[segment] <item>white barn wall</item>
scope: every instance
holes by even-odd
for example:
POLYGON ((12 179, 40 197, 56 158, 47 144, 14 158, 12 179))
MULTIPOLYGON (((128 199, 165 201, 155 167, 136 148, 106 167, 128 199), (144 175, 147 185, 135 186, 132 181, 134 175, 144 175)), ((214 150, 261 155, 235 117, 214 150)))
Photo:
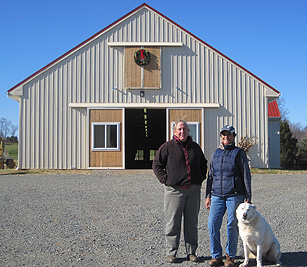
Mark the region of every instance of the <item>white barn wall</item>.
POLYGON ((78 168, 85 168, 86 158, 85 142, 86 140, 86 109, 72 109, 68 108, 71 92, 67 86, 63 85, 64 79, 60 78, 66 76, 62 74, 63 68, 59 68, 57 71, 46 73, 43 79, 37 80, 24 87, 24 96, 20 104, 20 132, 19 153, 23 153, 19 157, 20 160, 18 165, 20 168, 65 169, 73 167, 78 168))
POLYGON ((86 168, 87 143, 86 128, 86 109, 68 108, 69 103, 145 103, 180 103, 219 103, 221 108, 205 109, 205 152, 208 158, 219 144, 218 130, 225 124, 233 124, 238 134, 237 140, 243 135, 257 137, 257 145, 251 149, 252 165, 256 167, 267 167, 268 161, 267 149, 268 145, 267 113, 266 86, 242 69, 209 47, 158 14, 144 7, 142 10, 132 15, 63 59, 28 82, 23 88, 23 96, 20 103, 20 142, 19 146, 20 160, 18 165, 22 168, 45 168, 64 169, 73 167, 78 168, 86 168), (183 42, 183 47, 161 47, 162 90, 145 90, 145 97, 140 97, 139 90, 124 90, 124 47, 113 47, 108 45, 109 42, 183 42))

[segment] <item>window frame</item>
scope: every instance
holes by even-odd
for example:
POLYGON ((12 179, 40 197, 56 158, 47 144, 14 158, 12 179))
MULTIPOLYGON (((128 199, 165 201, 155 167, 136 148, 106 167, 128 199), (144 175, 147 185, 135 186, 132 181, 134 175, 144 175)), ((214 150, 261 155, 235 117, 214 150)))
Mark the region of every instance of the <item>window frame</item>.
POLYGON ((120 151, 120 122, 92 122, 91 141, 91 147, 92 151, 120 151), (117 126, 116 133, 117 137, 116 135, 117 146, 115 147, 100 147, 98 148, 94 146, 95 144, 95 139, 94 141, 95 135, 95 126, 103 126, 101 125, 105 126, 105 146, 106 146, 108 142, 107 141, 108 139, 107 126, 117 126))

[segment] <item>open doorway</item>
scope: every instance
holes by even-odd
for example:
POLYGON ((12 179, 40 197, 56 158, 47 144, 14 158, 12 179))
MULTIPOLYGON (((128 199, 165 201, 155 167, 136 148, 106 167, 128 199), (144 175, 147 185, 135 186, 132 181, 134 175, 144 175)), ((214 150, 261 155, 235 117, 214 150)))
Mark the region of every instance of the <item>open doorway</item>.
POLYGON ((166 109, 145 109, 126 109, 125 112, 125 169, 148 169, 152 168, 152 161, 158 149, 166 140, 166 109))

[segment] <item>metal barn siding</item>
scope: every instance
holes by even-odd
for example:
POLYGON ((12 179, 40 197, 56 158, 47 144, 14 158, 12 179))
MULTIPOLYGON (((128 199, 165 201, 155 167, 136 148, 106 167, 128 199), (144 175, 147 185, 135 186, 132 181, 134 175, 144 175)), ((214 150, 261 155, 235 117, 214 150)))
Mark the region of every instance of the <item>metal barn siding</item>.
POLYGON ((280 118, 269 118, 269 168, 278 169, 281 167, 280 164, 280 118))
POLYGON ((62 90, 62 86, 58 84, 57 75, 52 76, 47 76, 39 82, 24 87, 24 96, 20 102, 19 153, 20 153, 18 167, 26 169, 34 168, 51 169, 86 168, 86 152, 85 148, 86 138, 86 109, 68 109, 68 100, 70 91, 62 90), (43 89, 38 86, 43 83, 46 87, 43 89))
POLYGON ((148 6, 142 6, 83 43, 29 78, 22 85, 16 86, 16 95, 21 93, 20 108, 19 168, 46 168, 59 169, 87 167, 87 113, 86 108, 92 104, 121 104, 125 105, 138 103, 146 107, 146 104, 165 104, 166 109, 171 104, 180 103, 189 104, 220 104, 220 108, 205 108, 204 132, 205 140, 205 152, 208 158, 219 144, 219 131, 224 124, 233 124, 237 131, 237 140, 243 135, 256 137, 257 143, 250 151, 252 166, 261 168, 268 167, 268 93, 273 97, 278 97, 278 93, 244 69, 185 30, 148 6), (182 46, 173 47, 161 45, 161 66, 162 86, 161 90, 145 90, 145 96, 141 98, 139 90, 124 89, 124 59, 125 45, 132 43, 151 43, 147 46, 157 43, 182 43, 182 46), (124 43, 115 47, 114 43, 124 43))

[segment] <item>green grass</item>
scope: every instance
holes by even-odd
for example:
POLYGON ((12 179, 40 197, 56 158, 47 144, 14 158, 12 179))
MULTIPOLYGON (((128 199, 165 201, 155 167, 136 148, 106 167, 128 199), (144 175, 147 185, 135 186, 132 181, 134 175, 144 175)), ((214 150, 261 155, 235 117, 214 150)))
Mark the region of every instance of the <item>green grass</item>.
POLYGON ((14 143, 10 145, 5 145, 4 150, 6 150, 8 152, 10 157, 13 157, 14 161, 17 161, 18 157, 18 144, 16 143, 14 143))
POLYGON ((291 174, 307 174, 307 170, 293 170, 275 169, 263 169, 251 168, 251 174, 291 174))

